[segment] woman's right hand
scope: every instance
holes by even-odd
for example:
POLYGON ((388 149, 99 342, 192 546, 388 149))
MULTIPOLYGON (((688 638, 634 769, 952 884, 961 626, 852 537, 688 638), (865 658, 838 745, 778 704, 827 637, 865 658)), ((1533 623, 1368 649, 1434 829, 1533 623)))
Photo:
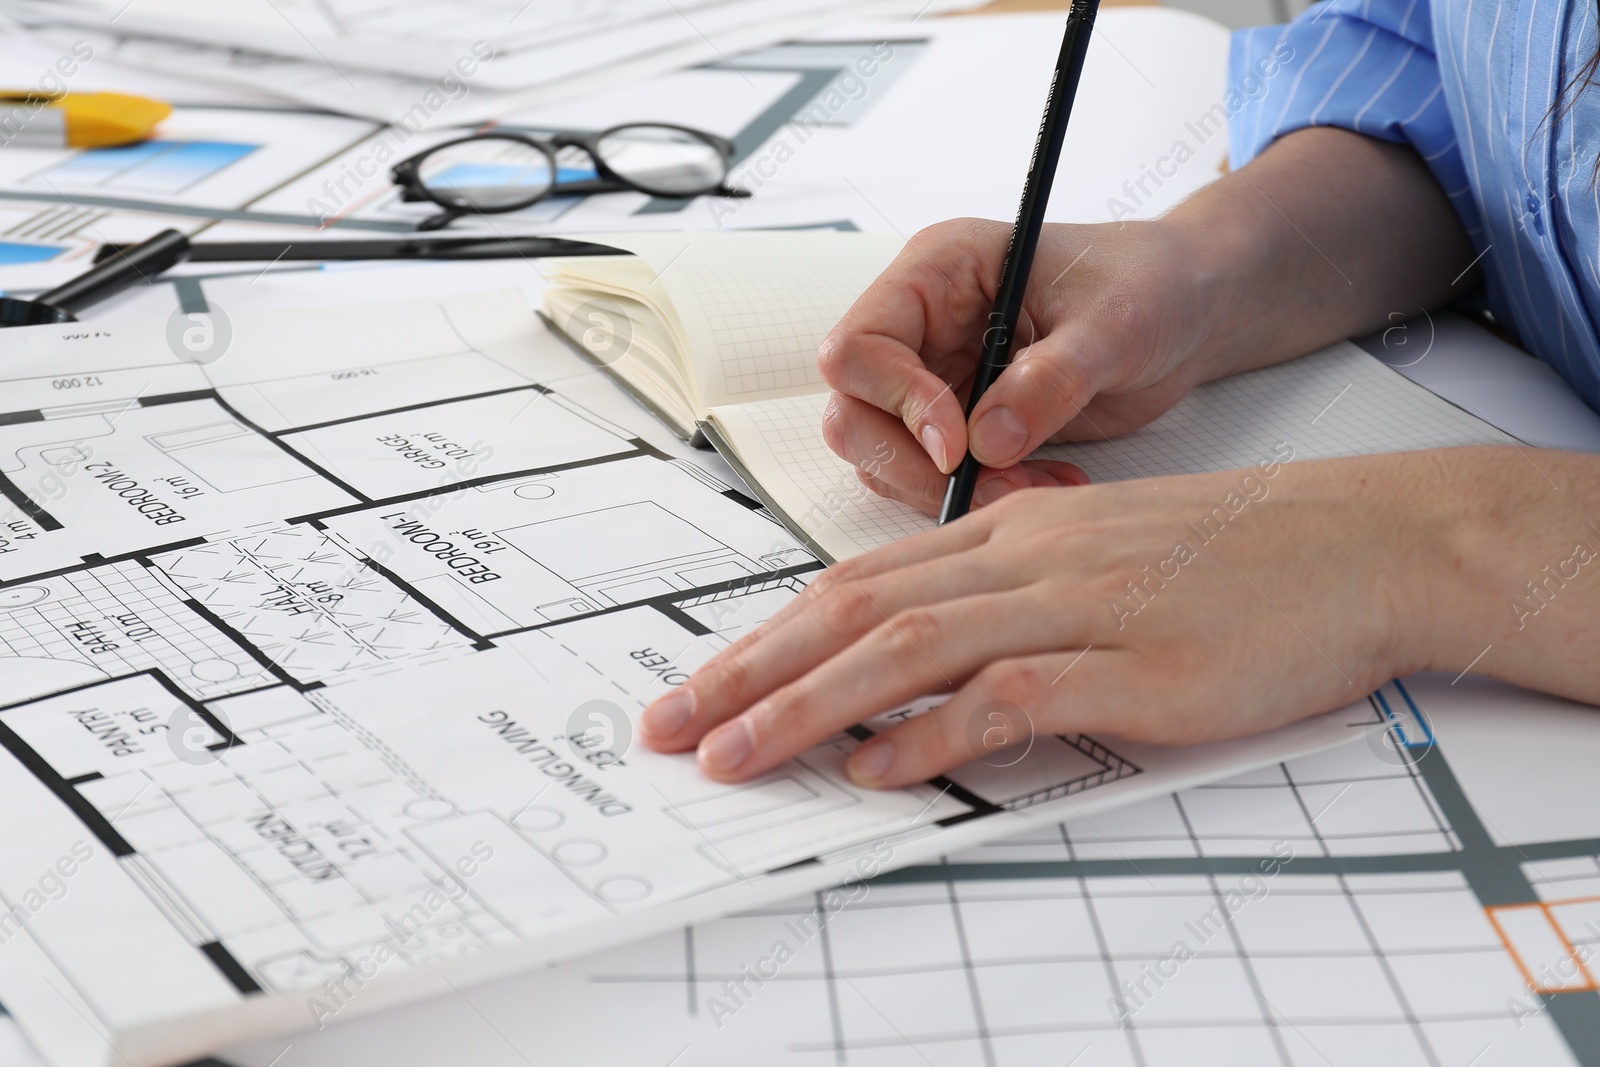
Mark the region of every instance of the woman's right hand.
POLYGON ((1101 439, 1134 430, 1164 413, 1194 386, 1212 375, 1202 358, 1218 312, 1184 230, 1168 221, 1046 226, 1042 232, 1027 291, 1012 364, 982 398, 969 425, 963 414, 972 372, 980 353, 1012 227, 990 221, 963 218, 920 231, 826 337, 819 354, 822 373, 834 392, 824 417, 824 437, 835 452, 855 465, 864 483, 877 492, 936 514, 950 473, 970 448, 985 467, 974 501, 984 505, 1019 487, 1086 483, 1087 477, 1070 464, 1021 460, 1044 442, 1101 439))

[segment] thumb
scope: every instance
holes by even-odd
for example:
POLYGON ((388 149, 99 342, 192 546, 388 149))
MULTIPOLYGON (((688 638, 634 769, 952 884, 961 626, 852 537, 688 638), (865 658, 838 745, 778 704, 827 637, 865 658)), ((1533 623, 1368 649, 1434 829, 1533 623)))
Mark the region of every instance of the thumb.
POLYGON ((968 447, 984 466, 1010 467, 1038 447, 1082 410, 1111 376, 1111 357, 1081 333, 1073 337, 1064 332, 1050 334, 1019 352, 982 397, 969 418, 968 447))

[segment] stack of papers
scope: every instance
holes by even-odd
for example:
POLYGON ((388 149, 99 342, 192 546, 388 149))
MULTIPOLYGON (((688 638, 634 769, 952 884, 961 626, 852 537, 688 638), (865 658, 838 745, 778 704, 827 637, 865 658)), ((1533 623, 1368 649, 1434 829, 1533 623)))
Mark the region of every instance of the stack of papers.
MULTIPOLYGON (((402 201, 388 174, 397 161, 466 132, 458 123, 490 116, 500 128, 540 135, 593 132, 631 121, 669 121, 714 133, 734 142, 730 182, 753 196, 666 200, 631 191, 586 197, 552 196, 516 213, 457 219, 449 233, 575 233, 826 228, 909 234, 950 217, 1011 218, 1055 57, 1062 19, 1052 14, 852 21, 791 40, 561 101, 526 107, 501 106, 512 95, 477 86, 429 95, 406 76, 311 60, 250 56, 174 40, 124 37, 66 26, 0 39, 0 56, 19 84, 30 84, 73 48, 93 54, 65 79, 71 91, 129 91, 171 102, 175 109, 150 142, 127 149, 7 148, 0 160, 0 289, 41 290, 76 271, 72 264, 57 278, 44 268, 89 254, 101 242, 139 240, 169 226, 213 240, 303 240, 321 235, 411 233, 435 206, 402 201), (231 72, 257 87, 195 80, 231 72)), ((1074 118, 1051 200, 1050 221, 1097 222, 1126 213, 1156 216, 1221 173, 1226 138, 1199 136, 1188 127, 1222 95, 1228 38, 1223 28, 1189 13, 1153 8, 1108 8, 1098 19, 1095 38, 1113 47, 1091 54, 1084 76, 1085 98, 1116 100, 1116 108, 1087 109, 1074 118), (1174 173, 1128 201, 1128 177, 1170 154, 1179 140, 1194 154, 1174 173)), ((305 268, 285 261, 273 273, 305 268)))
POLYGON ((13 0, 0 9, 36 31, 90 37, 97 48, 135 65, 191 71, 195 75, 272 91, 329 109, 391 121, 449 110, 448 121, 459 124, 499 117, 509 110, 569 99, 776 43, 846 17, 877 16, 911 19, 977 5, 980 0, 557 0, 490 0, 435 6, 356 0, 248 0, 220 5, 199 0, 152 0, 134 5, 104 0, 53 3, 13 0))

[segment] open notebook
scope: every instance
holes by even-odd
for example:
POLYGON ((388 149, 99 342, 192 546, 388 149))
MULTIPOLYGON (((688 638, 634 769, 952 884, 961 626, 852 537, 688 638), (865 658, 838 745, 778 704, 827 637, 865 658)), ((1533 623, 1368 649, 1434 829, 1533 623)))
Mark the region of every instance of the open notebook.
MULTIPOLYGON (((689 436, 691 419, 789 528, 823 556, 837 561, 934 526, 932 519, 905 505, 875 496, 858 481, 852 466, 832 453, 820 437, 821 414, 828 393, 815 368, 815 345, 901 246, 898 238, 856 234, 769 232, 765 233, 632 235, 591 238, 635 252, 634 256, 560 260, 545 300, 551 321, 590 324, 565 331, 689 436)), ((1043 447, 1038 457, 1073 461, 1098 481, 1233 469, 1288 455, 1301 460, 1462 445, 1511 443, 1514 439, 1403 377, 1349 342, 1343 342, 1301 359, 1201 386, 1153 424, 1112 441, 1043 447)))
POLYGON ((550 323, 589 358, 607 369, 682 436, 692 440, 712 407, 811 393, 826 389, 816 367, 816 349, 827 332, 898 252, 903 242, 893 235, 828 232, 753 231, 749 232, 602 235, 587 239, 636 253, 632 256, 571 257, 548 260, 545 314, 550 323))

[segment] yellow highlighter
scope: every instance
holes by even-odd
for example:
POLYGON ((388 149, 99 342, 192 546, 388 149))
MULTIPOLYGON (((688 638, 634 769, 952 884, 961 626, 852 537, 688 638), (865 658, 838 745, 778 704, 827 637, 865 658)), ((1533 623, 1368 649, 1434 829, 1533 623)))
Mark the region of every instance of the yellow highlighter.
POLYGON ((0 146, 37 147, 43 148, 120 146, 148 139, 157 124, 172 112, 169 104, 141 97, 117 93, 72 93, 53 96, 37 92, 0 90, 0 146))

